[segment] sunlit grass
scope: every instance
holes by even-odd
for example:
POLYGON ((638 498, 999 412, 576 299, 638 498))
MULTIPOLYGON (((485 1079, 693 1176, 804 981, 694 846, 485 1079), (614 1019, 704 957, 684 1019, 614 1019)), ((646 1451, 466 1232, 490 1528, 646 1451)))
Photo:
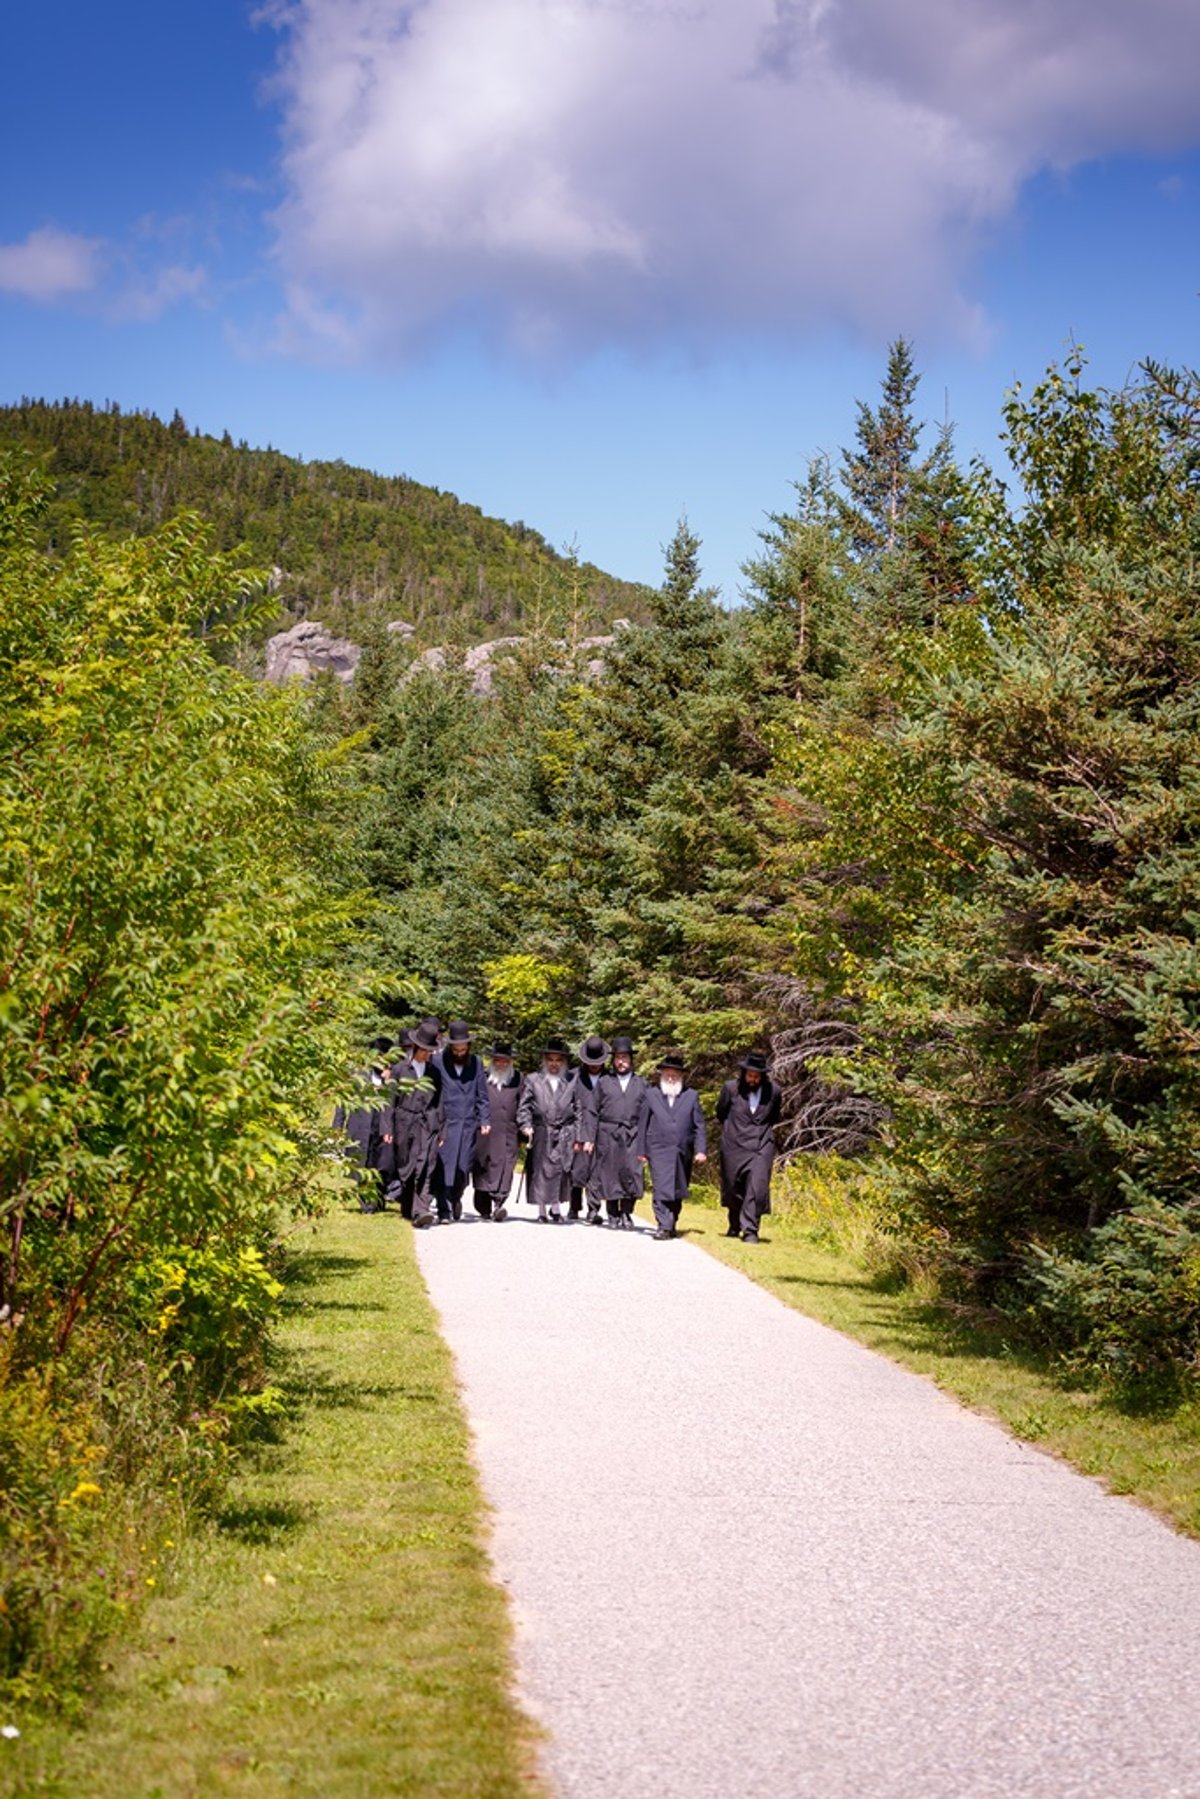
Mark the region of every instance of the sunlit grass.
POLYGON ((294 1410, 277 1443, 261 1449, 234 1486, 216 1527, 179 1553, 131 1648, 120 1654, 88 1727, 75 1734, 54 1727, 0 1747, 0 1789, 171 1799, 233 1791, 259 1799, 277 1795, 506 1799, 541 1791, 532 1774, 535 1732, 512 1699, 509 1627, 504 1597, 490 1579, 482 1535, 482 1506, 449 1357, 413 1259, 411 1232, 394 1217, 345 1214, 327 1220, 292 1272, 280 1378, 294 1410))

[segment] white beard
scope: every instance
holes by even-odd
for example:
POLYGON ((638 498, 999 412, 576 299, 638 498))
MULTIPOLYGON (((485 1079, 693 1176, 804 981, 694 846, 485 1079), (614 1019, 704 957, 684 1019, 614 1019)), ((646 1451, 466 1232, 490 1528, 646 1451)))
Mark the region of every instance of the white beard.
POLYGON ((660 1082, 660 1088, 663 1094, 669 1098, 677 1098, 682 1091, 682 1082, 669 1082, 664 1080, 660 1082))
POLYGON ((489 1069, 487 1076, 488 1083, 497 1088, 503 1088, 509 1080, 511 1071, 501 1074, 489 1069))

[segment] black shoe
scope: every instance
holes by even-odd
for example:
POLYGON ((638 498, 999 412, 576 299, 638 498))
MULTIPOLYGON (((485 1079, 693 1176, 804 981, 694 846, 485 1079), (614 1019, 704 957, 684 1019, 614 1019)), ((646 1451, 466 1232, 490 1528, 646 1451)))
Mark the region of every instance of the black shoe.
POLYGON ((728 1238, 739 1238, 742 1234, 737 1228, 731 1227, 723 1234, 728 1238))
POLYGON ((597 1226, 602 1223, 600 1211, 598 1207, 591 1207, 589 1209, 586 1221, 588 1225, 597 1226))
POLYGON ((550 1217, 550 1222, 556 1225, 566 1224, 567 1220, 559 1213, 552 1213, 550 1217))
POLYGON ((659 1228, 651 1233, 652 1240, 671 1240, 677 1234, 672 1230, 659 1228))
POLYGON ((536 1222, 539 1224, 546 1224, 551 1222, 545 1213, 539 1213, 536 1222))
POLYGON ((741 1233, 741 1239, 743 1242, 757 1244, 761 1241, 757 1232, 745 1231, 741 1233))
POLYGON ((491 1214, 491 1221, 496 1222, 508 1220, 508 1214, 506 1208, 501 1206, 491 1214))
POLYGON ((414 1216, 412 1221, 414 1228, 421 1229, 431 1227, 436 1221, 432 1214, 426 1214, 419 1216, 414 1216))

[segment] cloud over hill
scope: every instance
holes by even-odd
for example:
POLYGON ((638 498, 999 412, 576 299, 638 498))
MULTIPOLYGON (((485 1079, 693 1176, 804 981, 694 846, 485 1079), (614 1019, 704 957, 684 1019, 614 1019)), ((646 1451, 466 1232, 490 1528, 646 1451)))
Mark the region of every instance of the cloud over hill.
POLYGON ((668 334, 702 345, 730 331, 785 333, 839 322, 875 335, 917 327, 967 335, 984 328, 969 291, 970 260, 981 231, 1010 210, 1023 181, 1037 171, 1123 151, 1169 152, 1200 140, 1200 8, 1184 0, 875 0, 304 0, 272 10, 283 32, 286 197, 277 215, 277 252, 290 296, 284 338, 337 353, 416 347, 431 334, 464 327, 533 356, 571 354, 608 342, 653 343, 668 334))

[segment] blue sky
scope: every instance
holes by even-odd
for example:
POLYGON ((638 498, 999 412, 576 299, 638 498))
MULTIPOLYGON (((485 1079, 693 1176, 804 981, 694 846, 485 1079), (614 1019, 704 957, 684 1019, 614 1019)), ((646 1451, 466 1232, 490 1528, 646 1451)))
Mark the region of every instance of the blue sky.
POLYGON ((204 430, 414 476, 539 530, 619 574, 656 581, 675 520, 684 510, 703 540, 706 573, 732 599, 766 513, 782 508, 810 456, 850 441, 856 399, 873 397, 890 337, 914 339, 925 416, 956 420, 961 451, 993 455, 1002 394, 1080 340, 1100 381, 1121 383, 1143 356, 1196 365, 1200 274, 1200 8, 1186 0, 796 0, 280 0, 123 0, 115 8, 49 0, 0 24, 6 91, 0 207, 0 398, 73 395, 183 415, 204 430))

